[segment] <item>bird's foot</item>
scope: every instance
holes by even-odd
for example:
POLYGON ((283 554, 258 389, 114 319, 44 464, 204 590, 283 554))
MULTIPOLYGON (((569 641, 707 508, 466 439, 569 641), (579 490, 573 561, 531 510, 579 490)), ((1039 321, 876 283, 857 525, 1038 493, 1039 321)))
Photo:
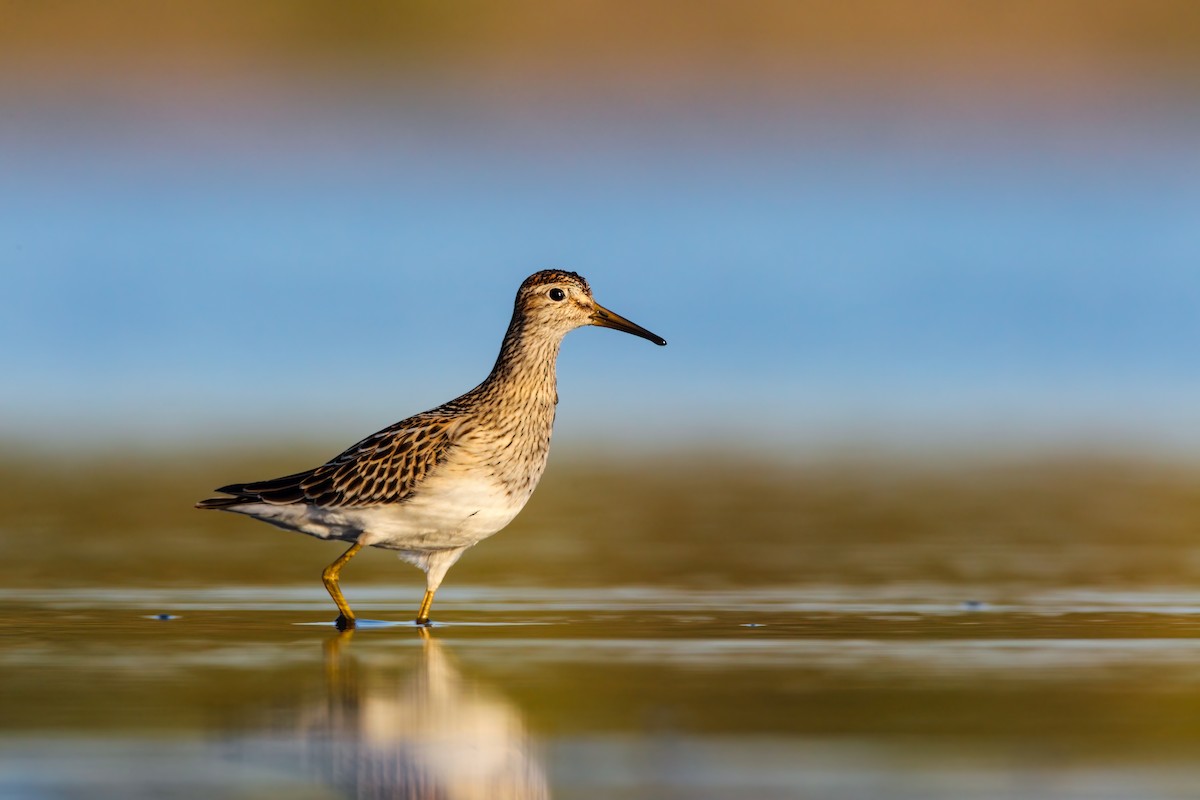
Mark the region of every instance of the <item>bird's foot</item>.
POLYGON ((432 621, 427 617, 424 618, 418 617, 414 622, 415 625, 419 627, 431 628, 433 625, 432 621))
POLYGON ((335 627, 340 631, 353 630, 356 626, 356 619, 353 617, 348 617, 340 613, 334 623, 335 627))

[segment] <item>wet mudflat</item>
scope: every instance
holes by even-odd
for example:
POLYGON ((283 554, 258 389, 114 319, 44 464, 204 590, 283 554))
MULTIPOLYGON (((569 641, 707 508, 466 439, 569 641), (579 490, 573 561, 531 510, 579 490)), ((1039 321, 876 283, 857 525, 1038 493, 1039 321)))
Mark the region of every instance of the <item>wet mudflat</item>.
POLYGON ((45 502, 28 470, 10 478, 2 544, 10 570, 0 600, 0 798, 514 797, 597 798, 1192 798, 1200 781, 1200 585, 1195 527, 1198 491, 1189 471, 1158 467, 1043 464, 970 471, 839 470, 745 471, 732 488, 677 469, 665 478, 560 470, 515 526, 468 554, 439 593, 430 631, 410 625, 421 584, 415 571, 382 553, 369 553, 342 577, 348 599, 368 623, 341 635, 316 575, 337 546, 186 508, 196 477, 143 468, 101 473, 108 485, 68 484, 66 501, 45 502), (127 484, 148 495, 149 509, 102 502, 127 484))

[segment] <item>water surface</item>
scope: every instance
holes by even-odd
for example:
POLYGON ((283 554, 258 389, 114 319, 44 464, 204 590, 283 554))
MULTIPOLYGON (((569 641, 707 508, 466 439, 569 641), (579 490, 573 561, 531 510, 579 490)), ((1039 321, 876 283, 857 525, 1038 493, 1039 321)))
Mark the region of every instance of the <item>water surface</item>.
POLYGON ((241 587, 140 591, 5 591, 0 602, 4 630, 0 794, 7 797, 478 797, 1191 798, 1200 782, 1200 593, 1036 592, 1000 605, 962 599, 956 587, 924 586, 873 592, 847 589, 698 592, 629 588, 594 591, 446 588, 438 606, 442 621, 426 632, 406 623, 385 590, 357 591, 359 611, 373 622, 339 635, 319 587, 241 587))

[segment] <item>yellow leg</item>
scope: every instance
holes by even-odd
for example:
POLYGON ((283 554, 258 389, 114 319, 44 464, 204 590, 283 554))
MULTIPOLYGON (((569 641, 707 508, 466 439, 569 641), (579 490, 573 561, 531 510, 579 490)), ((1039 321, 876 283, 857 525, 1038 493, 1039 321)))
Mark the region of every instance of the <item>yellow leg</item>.
POLYGON ((355 627, 355 618, 340 589, 339 582, 339 574, 341 569, 363 546, 361 542, 356 542, 339 558, 324 569, 322 577, 325 587, 337 606, 340 613, 335 623, 339 630, 355 627))
POLYGON ((417 625, 428 625, 430 621, 429 618, 429 613, 434 597, 434 591, 428 589, 424 595, 417 617, 415 621, 417 625))

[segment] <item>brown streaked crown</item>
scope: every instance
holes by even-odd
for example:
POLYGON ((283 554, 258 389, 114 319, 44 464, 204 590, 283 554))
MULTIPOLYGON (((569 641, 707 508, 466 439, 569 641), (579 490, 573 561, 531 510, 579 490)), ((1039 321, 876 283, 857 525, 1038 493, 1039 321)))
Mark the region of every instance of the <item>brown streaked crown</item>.
POLYGON ((558 283, 573 283, 580 287, 590 296, 592 292, 586 279, 577 273, 569 271, 553 269, 548 269, 531 274, 521 285, 518 294, 524 294, 530 290, 558 283))

